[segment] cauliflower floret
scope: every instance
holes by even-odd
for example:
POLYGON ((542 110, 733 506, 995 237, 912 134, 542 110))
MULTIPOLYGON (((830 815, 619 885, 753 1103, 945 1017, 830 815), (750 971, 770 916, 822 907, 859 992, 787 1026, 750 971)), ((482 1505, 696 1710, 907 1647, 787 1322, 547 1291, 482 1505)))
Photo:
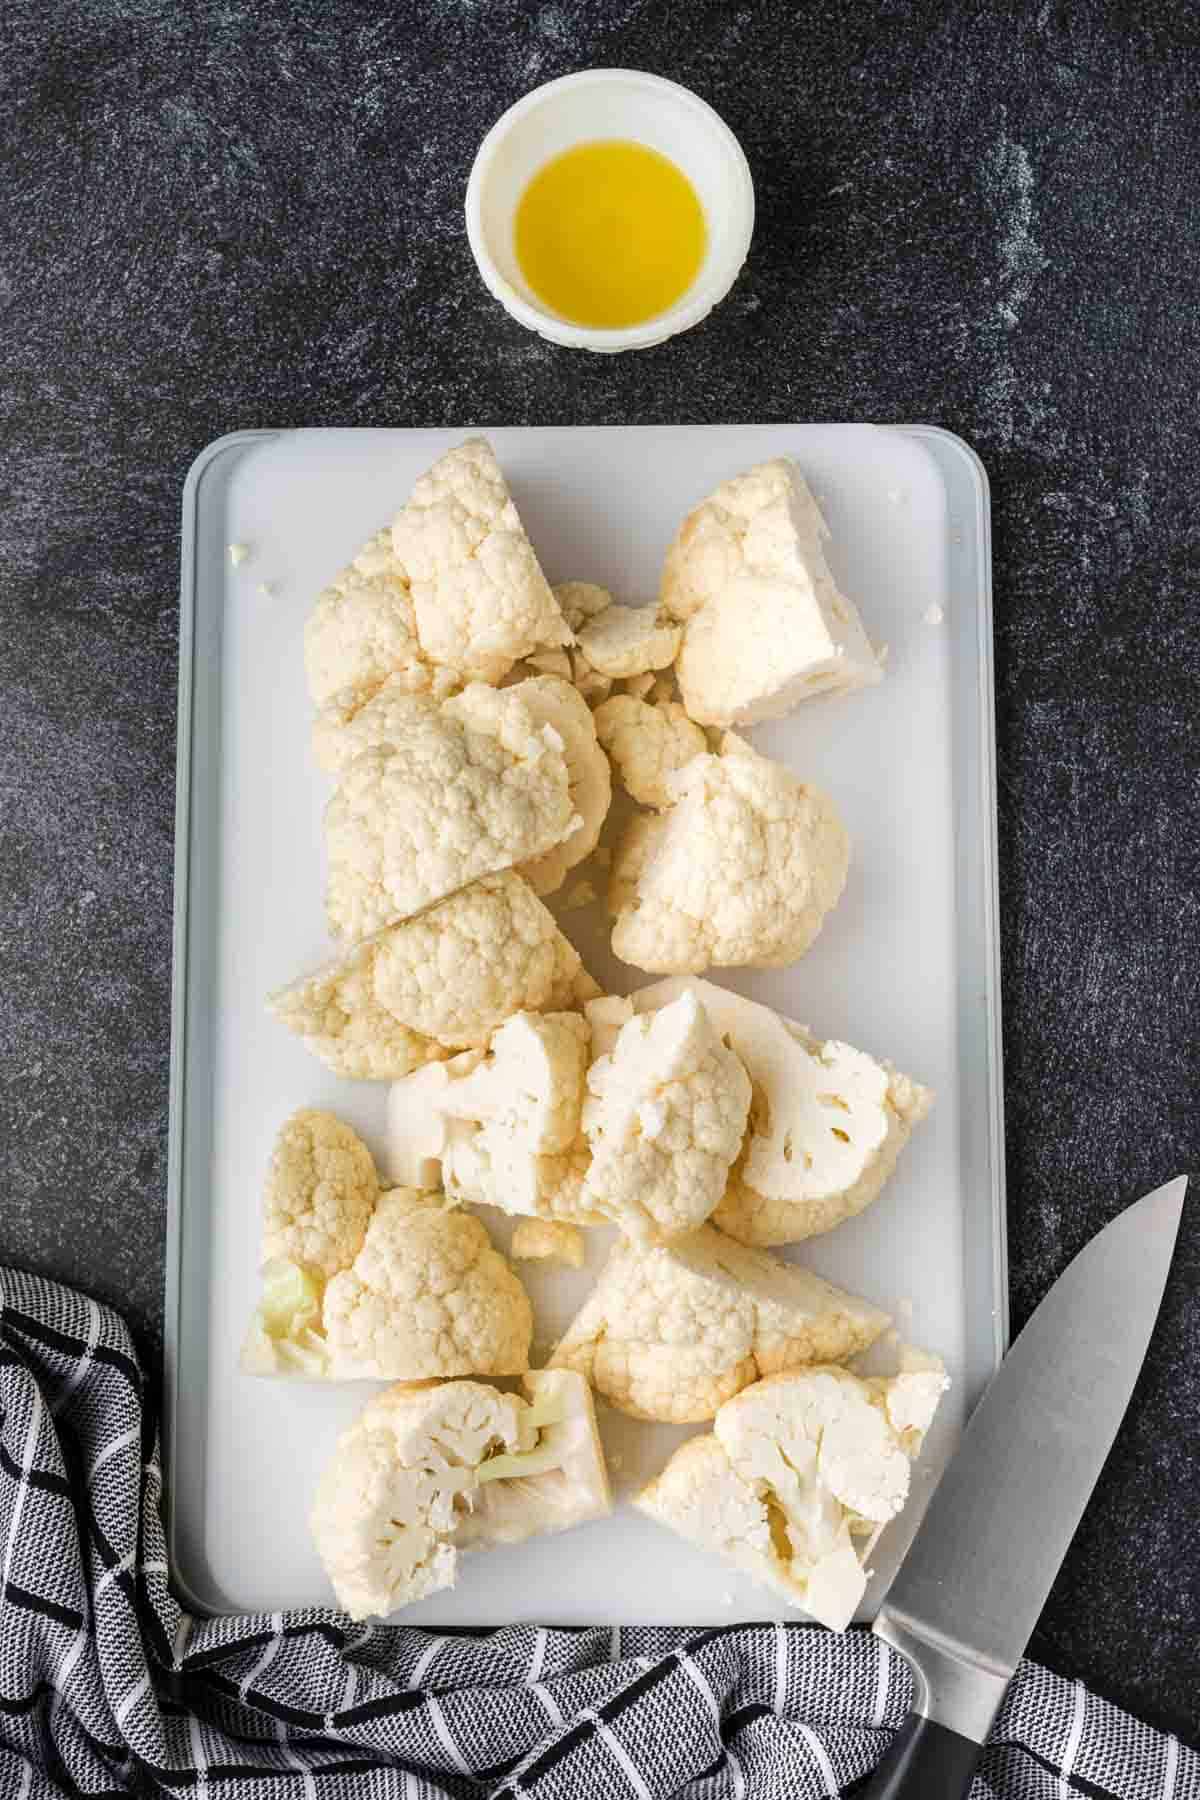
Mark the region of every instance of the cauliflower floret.
POLYGON ((577 633, 589 620, 613 605, 613 597, 608 590, 596 584, 582 581, 570 581, 556 585, 552 590, 571 633, 577 633))
POLYGON ((609 1403, 636 1418, 683 1424, 710 1419, 725 1401, 764 1375, 809 1364, 845 1359, 867 1348, 887 1328, 889 1316, 800 1267, 736 1245, 708 1226, 684 1241, 648 1250, 624 1238, 613 1247, 595 1288, 553 1353, 551 1365, 577 1369, 609 1403))
POLYGON ((474 438, 447 453, 421 478, 392 526, 392 548, 410 583, 417 635, 427 659, 460 672, 464 678, 500 682, 514 662, 542 648, 570 644, 572 635, 540 567, 489 443, 474 438))
POLYGON ((676 801, 668 813, 635 819, 616 850, 608 902, 615 918, 611 947, 618 958, 653 973, 700 973, 710 965, 774 967, 793 961, 807 950, 845 885, 850 843, 828 798, 730 734, 724 735, 720 756, 697 756, 671 782, 676 801))
POLYGON ((582 1269, 585 1259, 585 1242, 582 1232, 574 1225, 564 1221, 534 1217, 524 1217, 518 1221, 511 1240, 510 1253, 514 1260, 544 1260, 561 1262, 576 1269, 582 1269))
POLYGON ((638 699, 646 699, 655 687, 658 678, 654 672, 647 671, 621 680, 617 685, 623 693, 638 699))
POLYGON ((583 1108, 583 1128, 593 1153, 582 1196, 583 1207, 614 1220, 627 1234, 651 1243, 684 1235, 702 1223, 718 1204, 743 1137, 751 1095, 750 1082, 736 1055, 718 1040, 699 1001, 690 993, 650 1017, 634 1017, 622 1026, 612 1053, 596 1059, 587 1075, 589 1097, 583 1108))
MULTIPOLYGON (((834 1630, 847 1627, 867 1586, 863 1562, 883 1525, 902 1510, 909 1492, 911 1461, 920 1439, 903 1440, 889 1418, 888 1398, 892 1383, 906 1376, 863 1381, 841 1368, 823 1367, 773 1376, 743 1390, 717 1411, 713 1433, 690 1440, 633 1502, 640 1510, 701 1547, 720 1554, 834 1630)), ((922 1414, 926 1426, 948 1382, 935 1359, 926 1359, 927 1404, 922 1414)))
POLYGON ((334 1377, 418 1381, 471 1374, 512 1375, 528 1369, 533 1314, 523 1287, 476 1217, 447 1208, 439 1196, 398 1188, 381 1197, 352 1268, 331 1278, 324 1293, 323 1322, 334 1377))
POLYGON ((709 982, 671 977, 638 991, 630 1002, 637 1013, 651 1013, 691 990, 703 1004, 714 1026, 739 1057, 751 1078, 752 1094, 747 1141, 712 1221, 744 1244, 771 1245, 797 1241, 832 1228, 874 1202, 894 1168, 913 1128, 930 1110, 933 1094, 886 1064, 839 1041, 820 1042, 803 1027, 765 1007, 709 982))
POLYGON ((707 742, 703 732, 678 704, 651 705, 628 694, 616 695, 602 703, 594 713, 596 736, 614 765, 619 780, 635 801, 661 810, 673 804, 668 780, 697 756, 707 754, 707 742))
POLYGON ((494 1205, 509 1213, 594 1221, 581 1207, 580 1196, 589 1156, 580 1134, 580 1115, 588 1048, 588 1027, 577 1013, 517 1014, 493 1035, 491 1055, 483 1065, 463 1070, 451 1065, 443 1082, 413 1077, 394 1086, 389 1111, 390 1159, 396 1170, 417 1170, 434 1154, 440 1155, 442 1180, 455 1198, 494 1205), (443 1116, 432 1125, 422 1113, 426 1103, 443 1116))
POLYGON ((679 650, 682 634, 680 627, 663 618, 650 606, 629 606, 613 603, 583 624, 577 632, 578 647, 592 668, 610 679, 625 678, 665 668, 675 660, 679 650))
POLYGON ((551 727, 562 741, 567 770, 571 806, 582 822, 565 840, 518 870, 537 895, 545 895, 560 887, 567 873, 594 850, 611 802, 611 779, 608 760, 597 740, 597 729, 585 700, 568 682, 545 674, 522 682, 517 690, 537 727, 551 727))
POLYGON ((415 918, 401 922, 269 997, 268 1009, 334 1072, 352 1079, 397 1080, 458 1050, 485 1045, 493 1030, 516 1010, 562 1010, 580 1005, 597 991, 575 951, 548 911, 518 876, 508 871, 473 884, 415 918))
POLYGON ((524 1376, 528 1401, 475 1381, 454 1381, 413 1389, 400 1384, 376 1396, 341 1438, 319 1484, 311 1518, 314 1541, 340 1605, 356 1620, 388 1614, 455 1583, 459 1551, 519 1542, 532 1535, 565 1529, 611 1512, 611 1496, 589 1391, 579 1377, 537 1370, 524 1376))
POLYGON ((424 658, 418 641, 412 601, 405 575, 392 552, 390 532, 386 529, 374 535, 353 560, 319 596, 304 629, 304 657, 312 701, 321 709, 334 700, 349 715, 387 681, 394 678, 412 693, 447 689, 447 678, 424 658))
POLYGON ((372 1156, 356 1133, 330 1112, 305 1108, 292 1115, 280 1129, 273 1150, 264 1192, 262 1254, 264 1259, 286 1259, 328 1276, 349 1267, 361 1248, 380 1191, 372 1156))
POLYGON ((449 1048, 481 1047, 504 1020, 517 1011, 565 1011, 579 1004, 594 989, 577 952, 561 932, 546 907, 514 872, 506 872, 478 881, 428 911, 389 930, 375 940, 374 987, 376 1001, 409 1027, 449 1048))
POLYGON ((542 853, 576 829, 561 738, 548 727, 536 727, 517 689, 499 691, 477 683, 440 705, 421 695, 393 700, 394 736, 360 752, 345 769, 325 812, 325 831, 329 865, 326 905, 332 933, 356 942, 485 876, 542 853))
POLYGON ((314 758, 320 768, 331 774, 340 774, 362 750, 403 741, 411 730, 414 714, 409 702, 415 690, 409 685, 404 675, 392 675, 365 701, 357 694, 340 694, 322 708, 313 723, 312 742, 314 758))
POLYGON ((269 1012, 304 1041, 306 1047, 335 1073, 351 1079, 396 1080, 449 1054, 448 1049, 400 1021, 375 995, 375 971, 381 940, 375 939, 270 995, 267 1002, 269 1012))
POLYGON ((686 518, 667 554, 661 585, 661 601, 669 616, 686 623, 676 669, 687 712, 701 724, 746 725, 784 714, 805 697, 822 692, 845 692, 880 680, 882 670, 852 602, 837 589, 822 547, 829 534, 817 503, 794 464, 780 457, 725 483, 686 518))
POLYGON ((569 652, 573 683, 590 708, 594 708, 610 696, 613 684, 612 678, 602 674, 594 669, 580 650, 574 649, 569 652))

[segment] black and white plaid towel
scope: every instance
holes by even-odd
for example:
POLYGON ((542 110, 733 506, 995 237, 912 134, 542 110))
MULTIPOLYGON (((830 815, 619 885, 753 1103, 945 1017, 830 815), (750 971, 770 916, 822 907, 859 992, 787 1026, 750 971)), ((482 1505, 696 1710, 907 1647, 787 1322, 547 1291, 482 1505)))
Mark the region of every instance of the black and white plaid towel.
MULTIPOLYGON (((131 1340, 117 1316, 84 1297, 46 1281, 0 1269, 0 1800, 42 1800, 161 1793, 232 1800, 431 1800, 436 1796, 593 1800, 736 1800, 799 1800, 844 1794, 876 1763, 907 1707, 910 1681, 900 1660, 862 1631, 840 1636, 800 1625, 684 1630, 562 1631, 519 1625, 479 1635, 440 1636, 414 1628, 357 1627, 331 1609, 211 1620, 188 1616, 170 1594, 160 1509, 162 1479, 157 1442, 131 1340)), ((1200 1757, 1071 1684, 1027 1662, 1014 1683, 972 1793, 1057 1800, 1072 1793, 1129 1800, 1200 1800, 1200 1757)))

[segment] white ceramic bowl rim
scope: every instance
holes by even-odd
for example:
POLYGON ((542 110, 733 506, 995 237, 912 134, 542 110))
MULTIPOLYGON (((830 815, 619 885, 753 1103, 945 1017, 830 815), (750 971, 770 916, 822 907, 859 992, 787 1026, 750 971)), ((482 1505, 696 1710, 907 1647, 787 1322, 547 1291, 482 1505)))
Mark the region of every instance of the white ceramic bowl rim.
POLYGON ((738 139, 717 112, 694 91, 650 72, 619 68, 595 68, 563 76, 531 90, 506 111, 486 134, 476 155, 468 182, 465 207, 468 241, 483 280, 494 297, 524 326, 565 346, 613 351, 652 345, 689 328, 705 317, 729 290, 743 265, 754 229, 754 191, 749 166, 738 139), (531 304, 500 272, 488 247, 483 218, 484 181, 505 137, 531 112, 561 92, 586 85, 611 85, 618 83, 669 93, 677 104, 687 106, 721 146, 738 186, 743 225, 731 249, 688 288, 675 307, 630 327, 607 329, 575 325, 550 310, 531 304))

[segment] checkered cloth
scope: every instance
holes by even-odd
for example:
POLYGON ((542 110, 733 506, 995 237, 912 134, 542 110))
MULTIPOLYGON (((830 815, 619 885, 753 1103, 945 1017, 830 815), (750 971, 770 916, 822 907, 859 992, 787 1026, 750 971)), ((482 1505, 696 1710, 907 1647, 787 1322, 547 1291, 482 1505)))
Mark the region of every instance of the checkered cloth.
MULTIPOLYGON (((558 1631, 521 1624, 484 1634, 436 1635, 416 1628, 356 1627, 331 1609, 207 1620, 187 1615, 170 1594, 161 1515, 162 1480, 157 1440, 133 1346, 119 1318, 83 1296, 46 1281, 0 1269, 0 1800, 47 1800, 157 1793, 235 1800, 581 1799, 799 1800, 844 1794, 877 1763, 910 1701, 906 1667, 872 1636, 781 1624, 694 1631, 653 1629, 558 1631)), ((972 1794, 1057 1799, 1070 1793, 1135 1800, 1200 1800, 1200 1757, 1071 1684, 1027 1662, 1014 1682, 972 1794)))

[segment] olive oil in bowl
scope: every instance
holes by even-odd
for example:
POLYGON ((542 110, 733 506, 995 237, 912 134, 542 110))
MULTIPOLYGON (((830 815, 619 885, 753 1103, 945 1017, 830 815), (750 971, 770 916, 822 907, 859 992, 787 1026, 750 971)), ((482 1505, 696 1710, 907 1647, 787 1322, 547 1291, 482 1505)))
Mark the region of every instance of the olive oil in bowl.
POLYGON ((673 307, 696 279, 704 259, 707 235, 704 212, 693 186, 675 163, 658 151, 635 141, 605 139, 581 143, 548 161, 533 177, 520 198, 514 222, 515 250, 520 269, 538 301, 571 324, 599 329, 618 329, 645 323, 673 307))

